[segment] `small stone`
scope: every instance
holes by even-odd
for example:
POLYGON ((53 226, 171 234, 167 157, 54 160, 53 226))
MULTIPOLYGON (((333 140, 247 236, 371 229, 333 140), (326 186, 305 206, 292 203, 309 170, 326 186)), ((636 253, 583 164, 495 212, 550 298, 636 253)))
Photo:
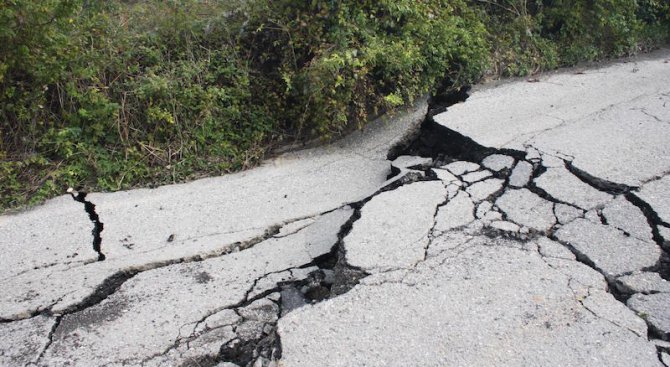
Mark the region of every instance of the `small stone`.
POLYGON ((509 169, 513 166, 514 162, 514 158, 506 155, 494 154, 487 157, 482 161, 482 165, 491 170, 497 172, 501 171, 505 169, 509 169))
POLYGON ((547 231, 555 224, 555 218, 553 214, 553 204, 526 189, 508 190, 496 201, 496 206, 501 210, 507 214, 508 218, 515 222, 539 231, 547 231))
POLYGON ((491 172, 489 171, 483 170, 485 171, 480 171, 474 172, 467 174, 462 177, 464 182, 473 183, 479 181, 492 176, 491 172))
POLYGON ((334 284, 335 282, 335 273, 333 270, 327 269, 322 269, 323 274, 324 272, 324 277, 323 282, 327 284, 334 284))
POLYGON ((628 294, 637 293, 657 293, 661 292, 670 293, 670 283, 661 277, 658 273, 652 272, 642 272, 620 277, 617 280, 617 287, 620 291, 628 294))
POLYGON ((554 207, 554 212, 559 223, 562 224, 566 224, 582 216, 585 212, 580 209, 576 208, 572 206, 560 203, 556 203, 554 207))
POLYGON ((433 169, 438 179, 440 179, 444 184, 459 183, 460 185, 460 181, 458 178, 448 171, 444 169, 433 169))
POLYGON ((445 168, 455 175, 459 176, 469 172, 477 171, 481 168, 478 164, 470 162, 462 161, 458 161, 446 165, 440 168, 445 168))
POLYGON ((444 232, 456 228, 464 226, 474 221, 474 205, 472 201, 465 192, 460 192, 456 197, 443 206, 439 208, 435 220, 435 231, 444 232))
POLYGON ((427 158, 416 156, 399 156, 391 163, 394 167, 407 169, 411 167, 416 167, 418 166, 423 167, 427 167, 431 166, 433 162, 432 158, 427 158))
POLYGON ((670 339, 670 306, 670 293, 658 293, 649 295, 639 294, 633 295, 627 302, 628 306, 638 313, 638 316, 644 319, 657 331, 662 335, 663 339, 667 340, 670 339))
POLYGON ((575 260, 576 258, 574 254, 566 247, 555 241, 549 239, 545 237, 541 237, 538 241, 539 251, 543 257, 558 258, 570 260, 575 260))
POLYGON ((505 221, 495 221, 490 224, 490 227, 503 231, 508 232, 519 232, 520 228, 517 224, 511 222, 505 221))
POLYGON ((666 366, 670 367, 670 354, 663 352, 661 354, 661 360, 666 366))
POLYGON ((476 203, 480 202, 488 198, 488 197, 501 190, 504 182, 503 180, 495 178, 491 178, 484 181, 478 182, 473 184, 466 189, 467 193, 471 196, 472 200, 476 203))
POLYGON ((509 179, 509 185, 512 187, 522 187, 526 185, 530 180, 533 170, 533 166, 531 163, 524 161, 519 161, 515 167, 509 179))

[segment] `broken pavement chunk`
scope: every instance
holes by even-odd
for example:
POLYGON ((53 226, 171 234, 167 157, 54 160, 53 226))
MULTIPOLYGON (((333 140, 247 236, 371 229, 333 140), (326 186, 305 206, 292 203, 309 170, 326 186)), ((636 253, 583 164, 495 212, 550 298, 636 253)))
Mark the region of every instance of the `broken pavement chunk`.
POLYGON ((461 181, 449 171, 444 169, 433 169, 438 179, 442 181, 445 185, 452 183, 456 183, 460 185, 461 181))
MULTIPOLYGON (((259 295, 277 290, 278 284, 261 280, 273 273, 280 273, 309 264, 317 257, 329 253, 337 242, 340 229, 351 217, 353 210, 349 208, 337 210, 322 216, 309 226, 292 235, 265 240, 246 250, 197 262, 176 264, 140 273, 126 281, 113 293, 99 303, 75 313, 65 315, 54 334, 52 346, 45 353, 43 362, 47 365, 57 365, 94 366, 110 363, 135 365, 155 355, 156 351, 163 351, 171 349, 178 337, 187 338, 200 321, 227 308, 236 308, 255 299, 249 299, 249 293, 253 291, 259 295), (132 332, 135 330, 148 330, 151 332, 132 332)), ((200 345, 201 350, 210 350, 214 346, 200 345)), ((220 347, 221 342, 214 339, 215 347, 220 347)))
MULTIPOLYGON (((5 279, 34 269, 45 268, 59 264, 75 263, 79 264, 96 261, 98 255, 91 249, 93 224, 82 206, 68 195, 58 197, 48 201, 42 206, 14 215, 0 216, 0 253, 12 255, 0 257, 0 279, 5 279)), ((5 316, 5 312, 0 312, 1 316, 5 316)))
POLYGON ((556 216, 558 223, 562 224, 566 224, 584 215, 584 211, 569 205, 560 203, 556 203, 554 207, 554 212, 556 216))
POLYGON ((360 219, 355 222, 350 233, 344 238, 343 242, 346 253, 346 260, 348 264, 372 272, 386 269, 408 267, 423 259, 424 249, 428 242, 428 233, 433 226, 436 207, 446 199, 447 193, 443 184, 438 181, 427 181, 405 185, 391 191, 384 192, 374 197, 362 207, 360 219))
POLYGON ((487 168, 493 171, 499 172, 505 169, 509 169, 513 166, 514 162, 514 158, 506 155, 498 154, 494 154, 487 157, 482 161, 482 165, 487 168))
POLYGON ((484 223, 489 222, 502 220, 502 215, 500 212, 492 210, 486 213, 483 218, 481 218, 484 223))
POLYGON ((641 240, 648 241, 653 241, 653 237, 651 229, 645 216, 641 210, 630 202, 623 196, 619 196, 606 205, 602 211, 602 215, 606 218, 607 224, 616 227, 641 240))
MULTIPOLYGON (((399 281, 380 281, 373 285, 362 284, 343 295, 315 305, 301 308, 279 320, 278 330, 282 343, 282 363, 287 366, 491 366, 659 366, 656 348, 644 337, 639 337, 624 326, 615 324, 585 309, 568 286, 570 275, 555 270, 536 252, 513 248, 520 245, 512 241, 484 238, 486 244, 469 246, 436 254, 399 281)), ((598 273, 575 261, 561 260, 584 268, 602 279, 598 273)), ((607 298, 605 307, 613 306, 617 301, 607 298)))
POLYGON ((0 323, 0 362, 0 366, 26 366, 35 363, 43 349, 48 345, 50 332, 56 321, 55 318, 40 315, 29 319, 7 323, 0 323))
POLYGON ((474 205, 472 201, 465 192, 460 191, 456 196, 456 197, 448 201, 445 205, 440 207, 435 218, 435 225, 434 230, 439 233, 443 232, 466 225, 474 221, 474 205))
POLYGON ((644 320, 638 317, 628 308, 623 304, 617 301, 611 294, 601 290, 591 290, 586 298, 582 302, 583 305, 599 317, 606 319, 617 325, 624 327, 641 337, 647 337, 647 326, 644 320))
POLYGON ((471 183, 475 182, 480 181, 486 178, 491 177, 491 172, 484 170, 482 171, 478 171, 466 174, 462 176, 462 180, 465 182, 471 183))
POLYGON ((670 293, 658 293, 649 295, 641 294, 634 294, 627 302, 628 306, 638 313, 639 316, 646 320, 649 325, 658 333, 660 337, 667 341, 670 341, 670 306, 670 293))
POLYGON ((641 272, 619 277, 617 280, 617 287, 621 292, 629 294, 636 293, 642 293, 646 294, 663 292, 664 293, 670 293, 670 283, 661 277, 658 273, 650 272, 641 272))
POLYGON ((670 223, 670 174, 660 179, 653 181, 643 185, 639 193, 635 194, 640 198, 650 205, 663 222, 670 223))
POLYGON ((524 161, 519 161, 511 173, 509 180, 509 185, 512 187, 523 187, 529 182, 534 169, 532 164, 528 162, 524 161))
POLYGON ((554 258, 558 258, 570 260, 575 260, 574 254, 566 247, 561 244, 546 237, 541 237, 537 240, 540 254, 544 257, 554 258))
POLYGON ((471 196, 472 201, 476 203, 481 202, 502 189, 504 181, 500 179, 495 178, 491 178, 486 180, 475 183, 471 185, 466 189, 467 193, 471 196))
POLYGON ((555 223, 555 218, 553 212, 553 204, 526 189, 518 190, 507 190, 501 197, 497 199, 496 204, 499 209, 506 213, 508 218, 518 224, 523 225, 541 232, 548 231, 555 223))
POLYGON ((545 191, 554 198, 563 202, 571 204, 587 210, 604 204, 610 201, 612 197, 608 194, 600 191, 583 182, 563 167, 558 167, 554 168, 550 168, 533 182, 540 188, 545 191))
POLYGON ((625 236, 622 232, 612 227, 593 222, 580 218, 560 228, 555 234, 558 240, 571 246, 580 254, 591 262, 611 280, 620 275, 644 269, 655 265, 661 254, 660 248, 655 243, 625 236))
POLYGON ((477 206, 476 215, 477 218, 480 219, 484 218, 487 213, 492 210, 493 206, 490 202, 486 201, 484 201, 477 206))

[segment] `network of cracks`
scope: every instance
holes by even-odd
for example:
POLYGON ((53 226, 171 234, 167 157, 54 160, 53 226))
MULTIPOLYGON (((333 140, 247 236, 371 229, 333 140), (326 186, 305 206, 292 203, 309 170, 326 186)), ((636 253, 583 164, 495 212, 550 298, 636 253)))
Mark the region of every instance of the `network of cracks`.
MULTIPOLYGON (((528 145, 525 151, 497 150, 485 147, 432 121, 437 109, 432 109, 417 136, 408 145, 391 148, 389 155, 392 169, 385 186, 365 199, 309 218, 302 218, 267 229, 265 235, 237 245, 214 257, 189 259, 144 270, 125 271, 106 280, 89 298, 61 313, 44 308, 22 319, 2 321, 0 328, 16 335, 26 332, 26 346, 1 353, 13 365, 82 365, 104 361, 110 365, 249 366, 276 366, 282 358, 282 343, 277 324, 292 311, 344 295, 370 275, 400 270, 410 271, 442 251, 437 244, 454 235, 465 249, 471 239, 502 239, 526 251, 537 252, 551 268, 561 268, 561 261, 578 261, 603 275, 606 293, 639 316, 640 321, 610 320, 655 344, 659 359, 667 365, 670 351, 670 327, 666 308, 670 301, 670 224, 663 221, 645 198, 643 187, 626 187, 594 177, 572 165, 570 157, 549 155, 528 145), (403 200, 417 223, 417 235, 397 248, 376 248, 364 240, 364 229, 376 225, 374 208, 403 200), (158 330, 177 324, 167 346, 160 336, 140 336, 144 344, 122 341, 123 349, 108 350, 106 336, 118 329, 134 330, 137 320, 150 318, 158 330), (191 313, 158 315, 161 304, 177 304, 187 309, 190 302, 199 304, 191 313), (137 286, 143 284, 159 284, 159 279, 176 276, 178 280, 169 287, 185 290, 176 294, 168 288, 137 286), (72 361, 72 350, 83 351, 72 361), (258 264, 253 270, 243 264, 258 264), (158 349, 147 351, 152 344, 158 349)), ((95 226, 93 248, 104 262, 104 218, 100 218, 84 193, 72 196, 83 204, 95 226)), ((588 302, 596 295, 571 283, 575 296, 588 311, 599 317, 609 317, 588 302)), ((116 336, 132 339, 129 333, 116 336)), ((383 233, 395 235, 392 229, 383 233)))

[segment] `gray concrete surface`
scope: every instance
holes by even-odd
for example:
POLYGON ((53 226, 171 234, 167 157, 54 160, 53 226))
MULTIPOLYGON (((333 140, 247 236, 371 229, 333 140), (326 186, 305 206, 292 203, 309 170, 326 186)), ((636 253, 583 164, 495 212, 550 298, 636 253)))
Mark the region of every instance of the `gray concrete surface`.
POLYGON ((553 203, 543 199, 539 196, 526 189, 519 190, 508 190, 501 197, 496 200, 495 204, 506 214, 508 218, 515 222, 533 229, 540 232, 545 232, 552 228, 556 222, 556 218, 553 211, 553 203))
POLYGON ((69 196, 60 197, 25 213, 0 217, 0 250, 13 255, 4 257, 0 272, 0 319, 21 319, 42 311, 65 312, 77 308, 107 280, 127 271, 142 271, 186 260, 220 255, 248 242, 260 241, 267 232, 298 219, 314 216, 362 199, 381 187, 391 169, 385 155, 391 144, 401 143, 422 122, 427 106, 423 100, 407 114, 398 115, 395 120, 380 120, 348 138, 325 147, 289 153, 268 161, 258 168, 244 172, 177 185, 104 194, 91 194, 86 198, 96 205, 96 211, 104 223, 102 252, 108 257, 104 262, 94 262, 97 256, 91 246, 90 223, 81 203, 74 202, 69 196))
POLYGON ((670 131, 667 103, 670 99, 670 64, 665 62, 670 58, 670 50, 666 49, 647 57, 581 70, 577 73, 569 71, 542 75, 535 84, 522 80, 493 87, 485 86, 477 89, 466 102, 451 107, 447 113, 436 116, 436 121, 488 147, 524 150, 529 146, 544 152, 570 158, 575 166, 599 178, 632 186, 638 186, 662 173, 670 171, 670 145, 666 144, 670 131))
MULTIPOLYGON (((92 225, 82 204, 65 195, 29 211, 0 217, 0 366, 219 366, 234 367, 323 366, 547 366, 662 366, 670 351, 668 242, 670 238, 668 133, 670 78, 670 50, 628 63, 618 62, 575 74, 570 71, 540 76, 540 83, 511 82, 495 87, 478 87, 468 101, 448 108, 434 123, 456 131, 485 147, 469 146, 481 160, 472 163, 433 148, 430 159, 392 146, 409 144, 428 110, 424 100, 406 113, 379 120, 332 145, 283 154, 248 172, 158 188, 87 196, 103 224, 101 262, 92 247, 92 225), (392 162, 386 159, 389 150, 403 155, 392 162)), ((445 146, 468 143, 434 129, 445 146)))
POLYGON ((279 331, 284 349, 283 364, 289 366, 398 366, 421 365, 475 366, 479 365, 512 366, 580 365, 585 366, 661 366, 653 346, 635 332, 612 322, 598 311, 612 307, 624 314, 626 319, 638 319, 634 326, 646 329, 646 325, 629 310, 612 298, 594 300, 599 306, 595 310, 582 303, 567 285, 572 278, 548 265, 536 251, 524 250, 521 244, 505 240, 488 240, 480 237, 458 248, 434 256, 400 278, 384 279, 385 275, 375 276, 350 292, 331 301, 300 309, 279 321, 279 331))
POLYGON ((666 223, 670 223, 670 174, 668 174, 659 179, 647 183, 642 186, 642 188, 638 194, 640 198, 644 200, 654 208, 660 219, 666 223))
POLYGON ((434 224, 435 209, 444 201, 447 194, 444 185, 439 182, 432 182, 419 182, 412 185, 403 186, 395 190, 379 194, 366 204, 361 211, 362 218, 355 223, 350 233, 344 240, 344 249, 346 253, 346 263, 369 272, 377 272, 399 267, 410 267, 424 258, 424 250, 429 240, 428 235, 434 224))
POLYGON ((628 274, 654 266, 660 259, 661 251, 656 243, 649 241, 643 241, 627 236, 616 228, 580 218, 560 228, 556 233, 556 238, 562 242, 574 248, 577 253, 587 258, 600 270, 607 276, 614 277, 628 274))

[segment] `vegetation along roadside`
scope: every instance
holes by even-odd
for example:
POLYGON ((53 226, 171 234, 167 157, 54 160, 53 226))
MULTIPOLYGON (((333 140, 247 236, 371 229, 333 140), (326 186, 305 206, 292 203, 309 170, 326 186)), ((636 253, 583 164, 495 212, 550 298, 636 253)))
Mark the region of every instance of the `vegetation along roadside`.
POLYGON ((519 76, 586 61, 636 54, 667 42, 670 35, 670 2, 663 0, 311 0, 0 0, 0 210, 28 206, 64 192, 68 186, 92 190, 110 191, 176 182, 253 167, 276 145, 308 138, 332 139, 349 127, 363 125, 369 116, 400 107, 427 93, 440 93, 479 81, 482 77, 519 76))

